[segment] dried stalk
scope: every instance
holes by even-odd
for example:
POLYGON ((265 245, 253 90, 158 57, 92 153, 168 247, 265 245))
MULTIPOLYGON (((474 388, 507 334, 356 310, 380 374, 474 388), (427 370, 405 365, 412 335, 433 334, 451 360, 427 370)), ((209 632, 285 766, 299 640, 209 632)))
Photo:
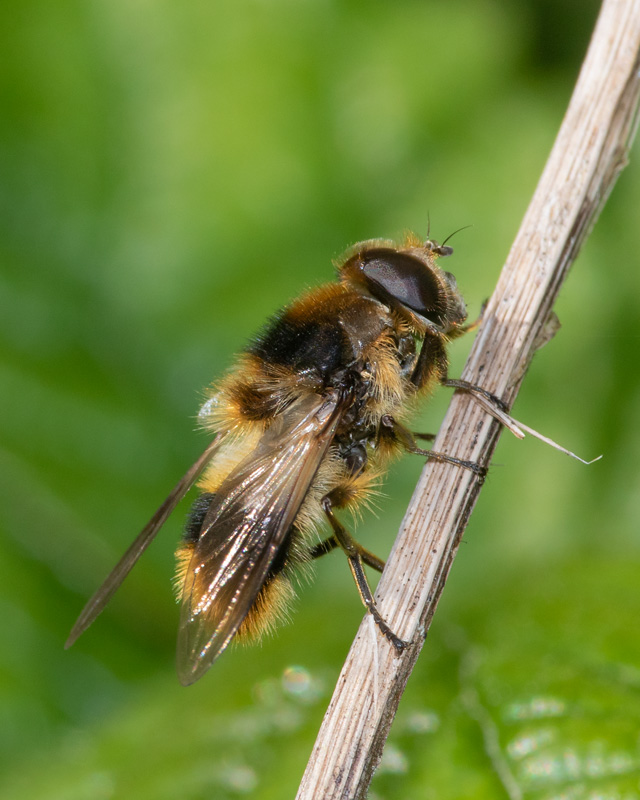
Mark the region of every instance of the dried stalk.
MULTIPOLYGON (((640 0, 605 0, 564 121, 485 314, 462 377, 512 402, 538 344, 562 282, 623 167, 636 129, 640 88, 640 0)), ((413 644, 401 657, 366 615, 345 662, 299 790, 298 800, 364 797, 377 765, 404 686, 419 654, 454 557, 481 486, 470 472, 446 465, 426 463, 376 594, 380 610, 394 631, 413 644)), ((433 449, 488 465, 502 427, 467 395, 457 394, 453 399, 433 449)))

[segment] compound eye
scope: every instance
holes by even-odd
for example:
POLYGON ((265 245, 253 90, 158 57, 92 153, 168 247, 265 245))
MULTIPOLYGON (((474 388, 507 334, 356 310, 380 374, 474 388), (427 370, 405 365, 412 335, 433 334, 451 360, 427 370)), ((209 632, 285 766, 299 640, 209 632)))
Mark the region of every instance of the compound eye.
POLYGON ((441 295, 440 288, 433 274, 425 264, 410 255, 398 252, 389 248, 380 248, 367 251, 362 269, 367 279, 372 293, 382 299, 393 299, 424 317, 438 324, 441 322, 441 295))

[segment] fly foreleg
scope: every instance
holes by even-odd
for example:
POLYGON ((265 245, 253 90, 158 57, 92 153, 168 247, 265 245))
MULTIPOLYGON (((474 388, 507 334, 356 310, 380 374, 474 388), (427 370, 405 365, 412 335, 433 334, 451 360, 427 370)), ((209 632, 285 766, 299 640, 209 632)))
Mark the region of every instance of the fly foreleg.
POLYGON ((501 411, 505 412, 509 411, 507 404, 497 396, 479 386, 465 380, 448 378, 448 363, 445 346, 440 338, 426 333, 414 370, 409 380, 419 389, 426 387, 431 381, 437 381, 443 386, 461 390, 473 394, 482 396, 501 411))
POLYGON ((504 412, 509 412, 509 406, 500 398, 479 386, 465 380, 459 379, 451 379, 444 377, 441 381, 441 385, 452 388, 459 389, 468 393, 482 396, 496 406, 500 410, 504 412))

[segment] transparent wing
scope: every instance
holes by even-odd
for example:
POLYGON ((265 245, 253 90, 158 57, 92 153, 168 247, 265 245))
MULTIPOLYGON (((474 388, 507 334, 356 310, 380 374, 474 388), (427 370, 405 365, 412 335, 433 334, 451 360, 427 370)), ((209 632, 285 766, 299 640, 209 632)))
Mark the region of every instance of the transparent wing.
POLYGON ((240 626, 262 587, 269 570, 300 507, 331 442, 346 403, 334 397, 327 400, 315 395, 299 399, 280 414, 261 438, 255 450, 230 473, 216 493, 206 516, 185 578, 178 643, 177 665, 179 678, 184 685, 192 683, 204 673, 225 648, 240 626))
POLYGON ((73 627, 65 644, 65 649, 69 648, 85 630, 89 627, 104 608, 158 532, 178 503, 197 479, 207 463, 211 460, 221 444, 223 436, 219 435, 210 445, 176 485, 171 492, 127 550, 104 582, 87 603, 73 627))

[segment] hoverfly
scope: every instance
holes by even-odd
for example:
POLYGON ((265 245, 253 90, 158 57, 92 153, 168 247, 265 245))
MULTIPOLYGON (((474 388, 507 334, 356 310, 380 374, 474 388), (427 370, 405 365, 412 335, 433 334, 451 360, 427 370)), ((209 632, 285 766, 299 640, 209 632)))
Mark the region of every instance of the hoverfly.
POLYGON ((215 438, 161 506, 81 613, 66 642, 69 647, 100 613, 181 498, 202 473, 199 497, 192 507, 177 554, 177 583, 182 603, 177 660, 179 678, 186 686, 201 677, 234 637, 257 637, 280 620, 293 593, 291 570, 340 547, 344 551, 363 603, 384 635, 400 650, 405 646, 380 616, 364 571, 364 564, 381 572, 385 563, 360 545, 339 520, 335 510, 352 508, 366 499, 393 456, 404 450, 471 470, 482 479, 486 471, 477 464, 418 447, 416 439, 434 436, 413 434, 402 422, 414 400, 438 383, 480 393, 500 407, 502 402, 478 387, 447 378, 447 343, 467 331, 465 304, 453 276, 436 265, 439 258, 452 254, 452 248, 409 234, 400 245, 388 240, 370 240, 355 245, 336 263, 339 281, 312 290, 279 312, 257 336, 227 375, 213 387, 198 417, 215 438), (323 522, 330 526, 329 537, 314 543, 314 535, 323 522))

